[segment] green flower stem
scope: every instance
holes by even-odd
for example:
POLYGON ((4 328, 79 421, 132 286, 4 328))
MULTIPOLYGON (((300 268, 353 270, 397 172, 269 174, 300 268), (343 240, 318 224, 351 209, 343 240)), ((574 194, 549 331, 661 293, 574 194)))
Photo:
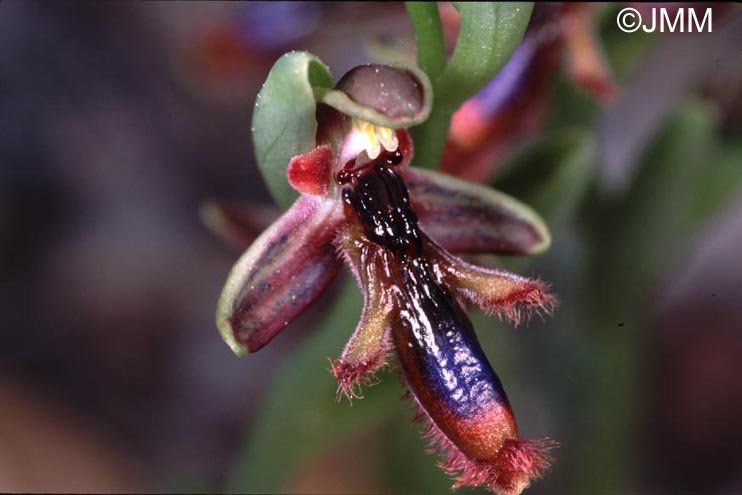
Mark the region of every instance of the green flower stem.
POLYGON ((428 75, 433 81, 444 71, 446 60, 443 33, 437 3, 433 2, 406 2, 406 9, 414 30, 417 49, 418 64, 428 75))
MULTIPOLYGON (((411 131, 415 147, 414 165, 424 168, 437 169, 440 161, 447 137, 451 119, 457 107, 455 105, 451 108, 444 107, 443 102, 434 101, 433 107, 427 121, 422 125, 412 128, 411 131)), ((434 98, 440 93, 436 88, 434 83, 434 98)))

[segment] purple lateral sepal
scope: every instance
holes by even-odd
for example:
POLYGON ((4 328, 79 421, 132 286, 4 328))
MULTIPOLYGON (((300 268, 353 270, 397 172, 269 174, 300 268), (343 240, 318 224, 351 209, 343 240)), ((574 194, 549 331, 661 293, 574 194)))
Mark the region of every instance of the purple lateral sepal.
POLYGON ((219 300, 217 311, 217 325, 223 338, 236 354, 243 354, 260 349, 279 333, 285 326, 309 306, 335 277, 342 264, 336 253, 332 241, 336 231, 343 219, 342 210, 336 202, 304 194, 270 228, 260 235, 238 261, 230 273, 219 300))
POLYGON ((418 217, 421 227, 427 234, 444 248, 453 252, 516 255, 536 254, 545 251, 550 244, 550 236, 547 228, 537 213, 523 203, 503 193, 484 186, 457 179, 449 175, 431 171, 406 167, 399 170, 408 188, 412 206, 418 217))

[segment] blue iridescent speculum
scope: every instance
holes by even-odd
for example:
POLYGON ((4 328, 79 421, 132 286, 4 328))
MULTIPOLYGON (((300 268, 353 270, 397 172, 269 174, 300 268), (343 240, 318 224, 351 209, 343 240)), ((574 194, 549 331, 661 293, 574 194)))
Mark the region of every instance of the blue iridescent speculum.
POLYGON ((404 127, 422 121, 430 107, 429 83, 419 71, 397 67, 365 65, 349 71, 332 91, 318 91, 316 149, 293 158, 288 166, 288 181, 302 194, 292 207, 247 250, 228 277, 217 311, 217 324, 225 340, 237 353, 256 352, 321 294, 345 261, 358 280, 365 297, 361 320, 339 359, 332 362, 332 370, 339 383, 339 393, 351 398, 361 398, 360 387, 373 379, 374 373, 386 365, 390 356, 397 362, 422 418, 426 418, 431 442, 444 454, 443 468, 457 479, 455 486, 484 485, 499 494, 518 494, 548 467, 547 442, 534 442, 520 438, 510 405, 501 384, 479 344, 464 307, 472 303, 517 322, 524 311, 549 311, 554 301, 543 282, 469 264, 447 251, 528 254, 543 251, 549 244, 549 234, 539 217, 526 205, 488 188, 460 181, 439 173, 409 168, 414 146, 404 127))

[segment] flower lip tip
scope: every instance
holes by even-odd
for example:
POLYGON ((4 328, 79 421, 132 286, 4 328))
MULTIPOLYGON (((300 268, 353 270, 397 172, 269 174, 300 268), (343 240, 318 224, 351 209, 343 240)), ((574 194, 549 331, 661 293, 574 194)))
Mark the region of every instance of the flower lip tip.
POLYGON ((531 485, 532 481, 542 478, 555 460, 548 452, 552 449, 558 447, 558 443, 550 439, 531 440, 522 438, 514 438, 506 441, 499 451, 495 459, 491 461, 473 461, 462 457, 457 453, 450 454, 443 463, 442 467, 456 478, 453 489, 469 486, 484 486, 497 495, 518 495, 531 485))

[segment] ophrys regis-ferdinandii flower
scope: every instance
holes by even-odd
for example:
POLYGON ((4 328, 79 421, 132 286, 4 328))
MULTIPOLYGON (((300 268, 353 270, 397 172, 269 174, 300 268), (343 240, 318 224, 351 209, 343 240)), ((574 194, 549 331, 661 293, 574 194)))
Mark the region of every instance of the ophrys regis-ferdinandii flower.
POLYGON ((218 303, 217 324, 226 342, 238 355, 259 350, 320 296, 346 262, 363 290, 364 306, 359 324, 338 360, 332 361, 332 371, 339 383, 339 394, 360 399, 360 390, 393 355, 435 448, 444 455, 441 467, 457 479, 454 486, 485 485, 498 494, 518 494, 549 466, 548 441, 531 441, 519 437, 513 412, 500 382, 482 350, 463 306, 473 304, 518 323, 528 312, 550 311, 554 301, 541 281, 472 265, 450 253, 534 254, 547 248, 550 241, 546 226, 530 208, 504 194, 439 173, 408 167, 414 148, 405 127, 424 121, 430 108, 430 83, 417 69, 405 66, 363 65, 350 70, 333 89, 317 88, 315 149, 293 157, 287 167, 288 183, 301 194, 291 207, 250 246, 231 271, 218 303))

